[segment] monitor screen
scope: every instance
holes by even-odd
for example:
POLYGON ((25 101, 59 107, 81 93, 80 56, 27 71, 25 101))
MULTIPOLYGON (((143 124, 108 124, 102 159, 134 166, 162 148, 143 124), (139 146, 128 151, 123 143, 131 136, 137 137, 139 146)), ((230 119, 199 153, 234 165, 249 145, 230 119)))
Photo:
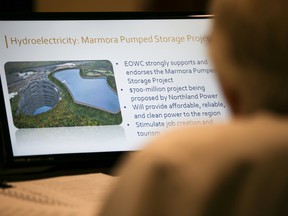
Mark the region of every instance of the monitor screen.
POLYGON ((1 16, 0 25, 1 126, 3 155, 5 164, 37 164, 79 160, 106 160, 125 152, 141 150, 152 137, 158 136, 164 131, 173 127, 210 125, 229 120, 230 113, 222 94, 207 49, 210 38, 209 29, 214 17, 195 14, 105 13, 48 13, 15 17, 1 16))

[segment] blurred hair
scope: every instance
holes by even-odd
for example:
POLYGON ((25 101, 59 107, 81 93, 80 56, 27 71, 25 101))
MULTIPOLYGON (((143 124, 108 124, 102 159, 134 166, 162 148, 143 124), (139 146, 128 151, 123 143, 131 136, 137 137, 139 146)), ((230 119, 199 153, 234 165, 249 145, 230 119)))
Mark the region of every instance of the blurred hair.
POLYGON ((214 28, 221 32, 224 36, 227 44, 229 60, 240 70, 244 77, 248 75, 244 73, 252 73, 258 77, 258 83, 253 83, 258 87, 256 91, 263 91, 262 94, 266 94, 266 101, 262 101, 262 106, 274 111, 287 113, 288 111, 288 21, 287 15, 288 13, 288 0, 215 0, 212 4, 212 11, 215 15, 215 19, 214 28))

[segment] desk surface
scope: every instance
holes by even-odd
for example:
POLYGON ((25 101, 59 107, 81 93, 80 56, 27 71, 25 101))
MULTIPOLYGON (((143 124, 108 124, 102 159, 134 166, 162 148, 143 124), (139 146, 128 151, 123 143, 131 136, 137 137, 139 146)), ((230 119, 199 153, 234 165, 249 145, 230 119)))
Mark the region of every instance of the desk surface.
POLYGON ((68 176, 54 177, 35 180, 11 182, 8 183, 13 187, 5 189, 0 189, 0 210, 1 214, 14 216, 23 215, 31 215, 64 216, 69 215, 73 216, 79 215, 84 216, 97 215, 107 195, 117 181, 117 177, 101 173, 91 173, 93 174, 72 175, 68 176))

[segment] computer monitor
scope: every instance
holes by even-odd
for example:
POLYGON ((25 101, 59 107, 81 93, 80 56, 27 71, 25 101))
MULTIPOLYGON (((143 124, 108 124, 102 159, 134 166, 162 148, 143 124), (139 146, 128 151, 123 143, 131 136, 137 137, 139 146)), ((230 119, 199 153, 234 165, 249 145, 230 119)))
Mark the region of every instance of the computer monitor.
POLYGON ((2 165, 7 166, 28 166, 88 162, 97 163, 114 160, 124 153, 141 150, 149 140, 174 127, 189 126, 193 127, 209 125, 229 120, 230 113, 222 94, 207 49, 210 38, 209 31, 214 16, 197 13, 51 13, 8 15, 1 15, 0 24, 0 71, 1 81, 0 96, 2 165))

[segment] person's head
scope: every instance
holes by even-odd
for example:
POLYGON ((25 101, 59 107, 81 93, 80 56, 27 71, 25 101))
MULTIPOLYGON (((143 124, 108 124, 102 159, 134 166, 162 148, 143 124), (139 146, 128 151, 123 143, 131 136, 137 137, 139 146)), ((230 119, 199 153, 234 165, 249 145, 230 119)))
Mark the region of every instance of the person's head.
POLYGON ((261 110, 266 110, 278 113, 288 114, 288 20, 287 16, 288 12, 288 0, 214 0, 211 10, 215 16, 215 20, 212 28, 210 49, 213 61, 225 94, 234 114, 244 115, 261 110))

